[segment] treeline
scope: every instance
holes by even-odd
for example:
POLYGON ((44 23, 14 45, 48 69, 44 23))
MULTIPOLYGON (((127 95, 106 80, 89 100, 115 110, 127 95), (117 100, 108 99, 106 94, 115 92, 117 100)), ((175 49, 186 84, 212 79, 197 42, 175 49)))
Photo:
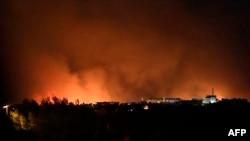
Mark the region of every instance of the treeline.
POLYGON ((91 104, 80 104, 79 101, 74 103, 68 101, 66 98, 60 99, 56 97, 42 99, 40 104, 31 99, 24 99, 21 104, 10 105, 8 115, 11 124, 17 136, 16 137, 40 141, 46 140, 61 141, 73 140, 100 141, 107 140, 111 141, 128 140, 159 140, 163 138, 176 139, 182 136, 189 137, 194 137, 198 134, 206 136, 206 135, 215 136, 227 136, 228 129, 233 128, 249 128, 250 110, 250 105, 248 101, 244 99, 230 99, 221 101, 215 104, 205 106, 183 105, 154 104, 140 103, 131 104, 101 103, 95 105, 91 104))
POLYGON ((39 105, 35 100, 29 99, 25 99, 19 104, 11 105, 9 109, 9 117, 13 124, 13 126, 18 132, 27 131, 32 131, 37 139, 42 140, 71 140, 78 137, 77 135, 81 135, 81 137, 87 140, 92 140, 91 138, 95 137, 95 130, 99 128, 96 124, 97 118, 95 115, 94 110, 86 105, 82 104, 74 103, 69 103, 66 98, 60 99, 56 97, 52 97, 52 101, 50 98, 43 99, 39 105))

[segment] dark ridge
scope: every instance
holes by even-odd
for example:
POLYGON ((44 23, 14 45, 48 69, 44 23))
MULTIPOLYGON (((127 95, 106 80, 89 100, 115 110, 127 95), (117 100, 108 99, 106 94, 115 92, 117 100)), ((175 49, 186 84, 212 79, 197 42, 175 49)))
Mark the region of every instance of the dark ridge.
POLYGON ((187 139, 199 139, 204 138, 208 139, 229 138, 237 140, 249 138, 250 116, 250 105, 248 101, 244 99, 225 99, 216 103, 203 106, 199 105, 184 103, 175 104, 135 102, 135 103, 101 102, 94 104, 88 104, 70 103, 65 99, 52 98, 52 101, 46 99, 40 104, 33 100, 25 99, 22 103, 18 104, 9 105, 7 114, 5 109, 1 109, 1 133, 4 138, 9 140, 56 141, 54 140, 63 141, 73 140, 100 141, 106 140, 109 141, 150 141, 187 139), (243 136, 235 137, 228 137, 229 129, 246 129, 247 133, 243 136))

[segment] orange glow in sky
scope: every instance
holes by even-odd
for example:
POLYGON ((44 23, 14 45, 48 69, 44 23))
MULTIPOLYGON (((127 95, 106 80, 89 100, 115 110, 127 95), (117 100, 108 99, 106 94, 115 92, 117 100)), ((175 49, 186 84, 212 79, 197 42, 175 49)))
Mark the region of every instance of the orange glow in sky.
MULTIPOLYGON (((61 99, 66 98, 70 101, 68 102, 73 102, 73 103, 78 99, 80 103, 93 103, 101 101, 109 101, 111 100, 106 89, 105 88, 100 78, 91 72, 87 74, 86 75, 84 85, 83 83, 81 87, 81 84, 76 76, 71 76, 67 78, 66 83, 57 85, 61 87, 52 87, 52 89, 46 89, 45 92, 47 94, 34 94, 34 98, 35 100, 40 101, 44 98, 48 97, 53 98, 51 97, 55 96, 61 99)), ((61 83, 63 82, 59 82, 57 83, 61 83)))
POLYGON ((38 1, 28 0, 24 2, 18 0, 14 1, 4 1, 0 23, 1 35, 0 62, 1 70, 0 93, 4 95, 0 98, 15 102, 27 98, 33 98, 39 101, 44 98, 51 97, 66 98, 73 103, 77 99, 82 103, 91 103, 101 101, 137 101, 142 98, 159 97, 178 97, 183 99, 202 98, 211 93, 213 87, 218 98, 230 98, 237 97, 250 99, 249 74, 250 70, 249 63, 249 41, 248 36, 249 16, 245 13, 243 3, 242 7, 234 3, 221 3, 201 4, 204 2, 182 1, 171 0, 155 2, 151 0, 135 1, 122 1, 112 0, 107 2, 88 0, 81 1, 77 0, 63 1, 44 0, 38 1), (235 14, 235 9, 239 10, 235 14))

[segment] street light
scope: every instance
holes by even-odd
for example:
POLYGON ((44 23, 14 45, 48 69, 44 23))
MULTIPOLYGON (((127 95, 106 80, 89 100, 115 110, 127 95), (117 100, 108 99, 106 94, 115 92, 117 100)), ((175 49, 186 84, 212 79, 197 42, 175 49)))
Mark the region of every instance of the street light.
POLYGON ((8 116, 8 111, 9 105, 5 105, 4 107, 3 105, 3 109, 7 110, 6 111, 6 116, 8 116))

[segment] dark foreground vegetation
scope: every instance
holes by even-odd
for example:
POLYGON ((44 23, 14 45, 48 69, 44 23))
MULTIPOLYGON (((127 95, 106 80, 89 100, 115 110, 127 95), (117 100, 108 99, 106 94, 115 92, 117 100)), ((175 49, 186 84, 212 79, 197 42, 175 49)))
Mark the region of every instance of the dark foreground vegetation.
POLYGON ((65 99, 61 100, 54 97, 52 101, 46 99, 39 105, 36 101, 25 99, 22 103, 9 106, 8 113, 3 109, 1 111, 0 128, 1 140, 21 141, 73 141, 77 140, 88 141, 146 141, 173 140, 186 139, 184 140, 195 139, 206 140, 210 138, 214 140, 219 140, 219 137, 227 137, 230 129, 241 128, 247 129, 247 134, 243 137, 230 137, 235 140, 244 139, 250 135, 250 105, 248 101, 243 99, 237 99, 225 100, 214 104, 203 106, 196 106, 188 104, 179 104, 175 105, 163 104, 129 103, 120 104, 115 102, 111 103, 88 104, 70 103, 65 99))

